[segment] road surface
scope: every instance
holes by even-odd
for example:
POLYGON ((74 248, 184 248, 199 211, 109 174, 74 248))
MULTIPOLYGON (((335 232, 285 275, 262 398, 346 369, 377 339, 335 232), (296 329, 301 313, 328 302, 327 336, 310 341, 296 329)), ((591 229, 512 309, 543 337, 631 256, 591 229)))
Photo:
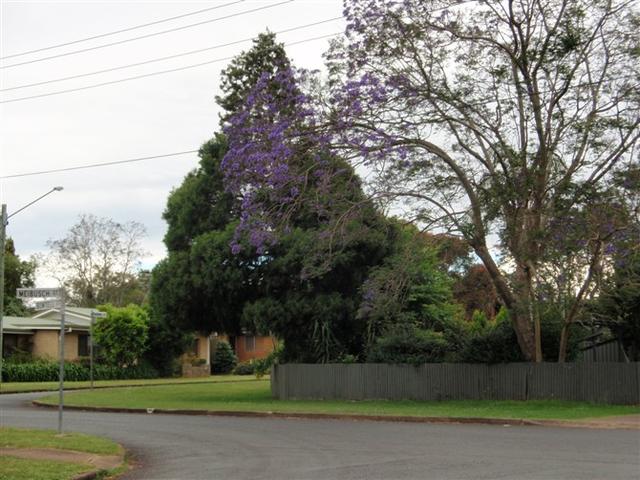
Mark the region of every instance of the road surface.
MULTIPOLYGON (((109 437, 124 445, 134 457, 137 468, 124 475, 123 480, 260 479, 293 479, 300 480, 341 479, 391 480, 396 479, 472 480, 485 479, 574 479, 578 480, 597 479, 640 479, 640 431, 514 426, 421 424, 382 422, 187 416, 150 414, 122 414, 68 411, 65 415, 65 429, 109 437)), ((9 426, 56 429, 58 411, 32 407, 29 402, 43 394, 0 395, 1 425, 9 426)))

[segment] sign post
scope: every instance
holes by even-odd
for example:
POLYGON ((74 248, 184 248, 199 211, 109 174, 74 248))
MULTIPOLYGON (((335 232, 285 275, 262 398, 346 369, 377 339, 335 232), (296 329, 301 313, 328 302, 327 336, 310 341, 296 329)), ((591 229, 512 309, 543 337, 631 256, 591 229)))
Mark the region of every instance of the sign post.
POLYGON ((19 288, 17 291, 17 297, 23 299, 37 299, 35 298, 56 299, 46 301, 51 306, 55 304, 59 306, 61 316, 59 353, 60 351, 59 368, 59 397, 58 420, 58 433, 62 434, 63 424, 64 394, 64 357, 65 335, 65 305, 66 301, 64 288, 19 288))
POLYGON ((94 351, 93 332, 95 320, 97 318, 107 318, 107 313, 93 310, 91 312, 90 337, 89 343, 90 353, 90 387, 93 391, 94 383, 94 351))

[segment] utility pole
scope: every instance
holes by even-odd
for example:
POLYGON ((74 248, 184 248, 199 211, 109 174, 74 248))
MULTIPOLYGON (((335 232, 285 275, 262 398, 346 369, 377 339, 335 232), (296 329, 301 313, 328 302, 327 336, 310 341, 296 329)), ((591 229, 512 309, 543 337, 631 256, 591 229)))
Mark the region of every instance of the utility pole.
POLYGON ((53 192, 63 190, 63 186, 56 186, 46 193, 25 205, 10 215, 7 214, 7 208, 6 204, 2 204, 0 222, 0 388, 3 380, 2 372, 4 351, 3 336, 4 297, 4 277, 6 232, 6 228, 8 224, 8 219, 32 205, 53 192))
POLYGON ((66 293, 62 287, 59 295, 60 303, 61 324, 60 329, 60 351, 59 374, 59 394, 58 417, 58 434, 63 434, 63 419, 64 397, 64 367, 65 361, 64 357, 65 337, 65 315, 66 293))
POLYGON ((6 204, 2 204, 1 208, 0 227, 0 386, 2 385, 3 375, 2 375, 4 347, 3 346, 3 323, 4 301, 4 264, 6 233, 6 228, 8 221, 6 204))

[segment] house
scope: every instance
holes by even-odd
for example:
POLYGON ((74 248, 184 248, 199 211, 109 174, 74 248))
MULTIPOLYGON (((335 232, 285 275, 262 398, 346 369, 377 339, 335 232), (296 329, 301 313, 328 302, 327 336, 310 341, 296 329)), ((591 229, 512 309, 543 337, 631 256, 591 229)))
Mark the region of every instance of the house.
MULTIPOLYGON (((59 358, 60 312, 53 309, 39 313, 33 317, 4 317, 3 356, 8 357, 17 352, 29 353, 34 357, 53 360, 59 358)), ((89 343, 90 315, 91 309, 84 309, 69 307, 65 320, 65 359, 71 361, 89 355, 89 343)))
POLYGON ((223 335, 217 336, 218 340, 226 341, 230 344, 240 363, 248 362, 252 360, 265 358, 275 349, 278 343, 277 338, 270 336, 265 336, 253 335, 248 333, 244 333, 236 336, 230 335, 223 335))
MULTIPOLYGON (((61 318, 60 309, 54 308, 41 311, 31 317, 4 317, 3 355, 5 358, 19 352, 27 353, 36 358, 55 360, 59 359, 59 341, 61 318)), ((209 370, 216 341, 224 340, 230 343, 240 363, 268 356, 275 348, 277 341, 272 336, 258 336, 247 334, 235 336, 197 333, 193 345, 183 357, 183 363, 189 361, 200 366, 201 373, 192 372, 200 376, 209 370)), ((90 308, 74 307, 65 307, 65 361, 75 361, 89 356, 89 343, 92 311, 98 311, 90 308)))
POLYGON ((248 362, 255 359, 265 358, 274 350, 277 345, 277 340, 271 336, 260 336, 248 334, 236 335, 230 335, 214 333, 208 336, 204 334, 198 333, 192 345, 182 357, 184 363, 190 360, 206 359, 206 365, 210 365, 213 360, 212 356, 215 351, 217 342, 222 341, 229 343, 237 357, 239 363, 248 362))

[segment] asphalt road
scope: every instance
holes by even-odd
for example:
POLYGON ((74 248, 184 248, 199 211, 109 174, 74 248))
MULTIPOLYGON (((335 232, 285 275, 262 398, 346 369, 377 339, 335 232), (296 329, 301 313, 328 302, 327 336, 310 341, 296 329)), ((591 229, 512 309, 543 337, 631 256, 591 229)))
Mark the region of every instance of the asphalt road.
MULTIPOLYGON (((445 479, 449 480, 482 479, 607 479, 640 479, 640 432, 631 430, 600 430, 521 426, 455 425, 322 420, 278 419, 99 413, 68 411, 65 415, 65 429, 110 437, 123 445, 132 453, 138 467, 124 476, 122 480, 180 479, 270 479, 368 479, 445 479)), ((0 418, 2 426, 13 426, 56 429, 58 412, 29 406, 29 401, 43 394, 0 395, 0 418)))

